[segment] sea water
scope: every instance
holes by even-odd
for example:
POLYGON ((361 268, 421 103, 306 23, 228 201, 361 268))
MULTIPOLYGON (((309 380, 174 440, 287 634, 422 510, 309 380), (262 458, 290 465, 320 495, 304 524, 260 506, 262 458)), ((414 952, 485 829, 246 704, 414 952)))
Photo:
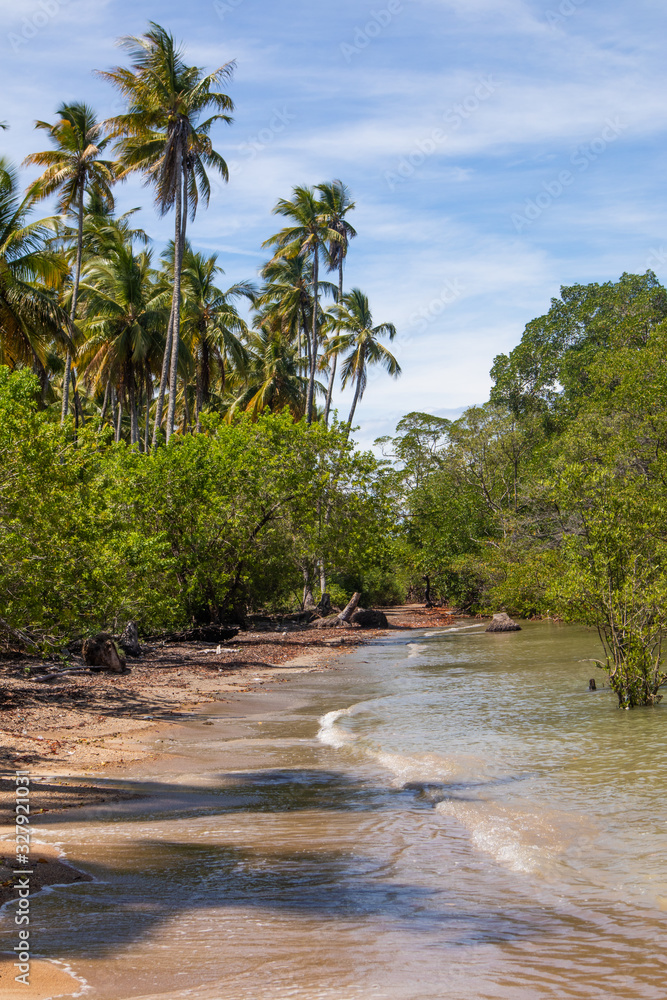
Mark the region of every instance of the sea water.
MULTIPOLYGON (((599 654, 596 637, 586 630, 550 623, 527 623, 520 633, 488 634, 467 620, 449 629, 393 633, 336 661, 336 670, 295 679, 281 698, 259 695, 206 711, 210 728, 198 721, 176 728, 157 749, 168 753, 157 765, 143 765, 122 787, 153 793, 151 799, 40 819, 38 836, 62 849, 97 880, 34 897, 35 954, 69 963, 92 1000, 139 998, 216 1000, 534 1000, 541 998, 664 1000, 667 993, 665 958, 667 894, 667 715, 664 707, 622 713, 593 660, 599 654), (587 691, 593 675, 599 691, 587 691)), ((12 932, 6 911, 1 929, 9 941, 12 932)))

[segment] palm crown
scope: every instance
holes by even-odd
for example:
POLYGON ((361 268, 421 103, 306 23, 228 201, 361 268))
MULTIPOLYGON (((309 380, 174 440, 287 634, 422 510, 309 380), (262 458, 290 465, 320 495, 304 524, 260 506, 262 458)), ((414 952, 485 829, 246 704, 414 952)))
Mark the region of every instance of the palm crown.
MULTIPOLYGON (((47 132, 54 148, 29 155, 24 163, 47 168, 29 190, 29 197, 38 200, 59 193, 59 210, 64 215, 74 210, 77 222, 76 253, 70 315, 71 325, 75 324, 82 263, 83 241, 84 195, 87 190, 103 200, 109 207, 113 206, 112 186, 116 178, 115 166, 109 161, 100 160, 100 156, 109 141, 91 108, 83 103, 62 104, 57 111, 58 119, 54 125, 38 120, 34 127, 47 132)), ((65 420, 69 406, 69 391, 72 368, 72 354, 68 349, 63 384, 61 422, 65 420)))
POLYGON ((351 381, 356 387, 347 427, 349 433, 358 403, 363 396, 367 383, 367 370, 369 365, 381 365, 393 378, 401 375, 401 369, 395 357, 379 342, 378 337, 388 336, 391 341, 396 335, 394 324, 386 323, 374 326, 368 299, 359 289, 353 288, 331 312, 336 333, 327 349, 331 353, 346 353, 341 368, 341 381, 344 389, 351 381))
POLYGON ((169 374, 169 403, 167 421, 167 441, 173 433, 177 390, 180 324, 181 275, 187 213, 194 218, 201 194, 206 205, 211 194, 207 168, 217 170, 225 181, 229 177, 225 160, 213 148, 210 136, 211 127, 218 122, 231 123, 232 99, 215 88, 231 77, 235 63, 229 62, 206 76, 200 68, 186 65, 181 49, 176 46, 172 35, 153 21, 142 37, 128 36, 120 41, 130 55, 131 65, 99 74, 117 88, 127 101, 127 112, 109 120, 108 127, 117 141, 116 149, 122 165, 121 177, 136 171, 143 172, 146 183, 154 186, 156 205, 161 215, 175 209, 175 255, 172 309, 164 355, 153 439, 155 443, 162 415, 163 401, 169 374))

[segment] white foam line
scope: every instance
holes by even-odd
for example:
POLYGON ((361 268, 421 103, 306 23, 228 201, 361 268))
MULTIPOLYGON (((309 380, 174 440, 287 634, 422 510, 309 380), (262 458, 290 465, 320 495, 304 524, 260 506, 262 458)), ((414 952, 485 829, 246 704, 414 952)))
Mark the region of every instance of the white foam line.
POLYGON ((354 705, 349 708, 328 712, 319 719, 320 728, 317 734, 317 739, 324 744, 337 749, 341 748, 347 744, 354 741, 355 737, 335 724, 341 717, 350 716, 358 706, 354 705))
POLYGON ((425 637, 430 637, 450 633, 464 632, 471 629, 482 628, 487 628, 487 622, 482 622, 473 625, 456 627, 444 628, 436 632, 425 633, 425 637))

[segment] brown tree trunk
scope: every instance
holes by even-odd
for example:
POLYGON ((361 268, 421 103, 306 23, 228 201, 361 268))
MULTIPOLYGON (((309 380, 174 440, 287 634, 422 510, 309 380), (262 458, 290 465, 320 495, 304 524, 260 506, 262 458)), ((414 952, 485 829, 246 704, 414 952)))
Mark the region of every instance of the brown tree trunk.
MULTIPOLYGON (((337 355, 334 354, 327 392, 324 417, 326 427, 328 427, 328 422, 331 406, 337 366, 337 355)), ((344 258, 341 257, 339 268, 338 295, 338 303, 340 306, 343 296, 343 266, 344 258)))
POLYGON ((145 365, 145 376, 146 406, 144 436, 144 453, 148 453, 149 447, 150 423, 150 409, 153 393, 153 385, 150 367, 147 359, 145 365))
MULTIPOLYGON (((77 251, 70 317, 70 335, 73 330, 76 314, 81 271, 83 238, 84 198, 85 183, 81 182, 78 198, 78 226, 77 251)), ((67 351, 63 387, 63 391, 61 415, 61 426, 65 421, 69 406, 69 391, 72 362, 72 355, 69 347, 67 351)))
POLYGON ((179 179, 176 189, 175 208, 175 249, 174 272, 174 287, 172 304, 173 322, 170 375, 169 380, 169 400, 167 418, 166 438, 168 443, 174 430, 178 373, 178 362, 180 331, 180 310, 182 262, 184 246, 184 234, 181 216, 183 206, 187 206, 187 168, 183 162, 182 148, 178 148, 176 172, 179 179))
POLYGON ((361 594, 359 592, 355 593, 350 601, 343 611, 338 616, 338 620, 345 622, 348 622, 357 608, 360 600, 361 594))
POLYGON ((134 373, 132 370, 129 375, 129 397, 130 419, 130 441, 131 445, 138 444, 139 438, 138 415, 134 373))
POLYGON ((308 426, 312 423, 313 415, 314 389, 315 373, 317 361, 318 319, 319 252, 319 247, 316 242, 313 257, 313 317, 311 339, 310 364, 309 379, 306 406, 306 417, 308 426))

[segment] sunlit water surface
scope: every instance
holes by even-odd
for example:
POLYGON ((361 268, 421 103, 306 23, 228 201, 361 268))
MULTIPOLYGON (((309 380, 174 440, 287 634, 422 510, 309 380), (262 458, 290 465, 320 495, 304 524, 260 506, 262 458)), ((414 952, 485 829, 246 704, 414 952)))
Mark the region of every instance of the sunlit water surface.
POLYGON ((233 705, 210 728, 196 722, 173 732, 166 765, 153 775, 147 766, 136 783, 154 782, 161 792, 148 814, 145 804, 115 805, 104 815, 54 817, 39 827, 40 839, 61 844, 68 856, 98 880, 34 898, 34 939, 42 956, 65 960, 87 983, 90 1000, 148 997, 223 1000, 530 1000, 541 998, 666 1000, 665 958, 667 891, 667 746, 664 708, 620 713, 609 690, 588 693, 588 677, 605 678, 588 658, 598 655, 596 638, 581 629, 529 622, 521 633, 488 635, 464 622, 454 631, 398 633, 338 661, 336 671, 293 681, 287 698, 268 707, 262 696, 245 699, 256 714, 247 722, 234 719, 233 705))

